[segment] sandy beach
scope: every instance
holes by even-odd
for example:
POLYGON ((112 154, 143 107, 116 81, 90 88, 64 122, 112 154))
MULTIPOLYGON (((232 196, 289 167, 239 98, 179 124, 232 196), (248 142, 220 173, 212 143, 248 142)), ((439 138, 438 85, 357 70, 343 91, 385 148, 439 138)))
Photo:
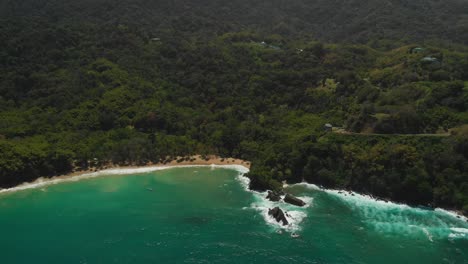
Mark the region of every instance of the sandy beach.
POLYGON ((251 162, 239 159, 229 158, 222 158, 218 156, 212 155, 206 156, 205 160, 201 155, 195 155, 193 156, 185 157, 184 161, 180 161, 184 157, 178 157, 177 159, 167 163, 163 163, 151 164, 154 165, 166 166, 183 165, 209 165, 213 164, 218 165, 241 165, 247 168, 250 168, 251 162))
POLYGON ((92 167, 91 169, 75 171, 68 174, 51 177, 49 178, 41 177, 32 182, 26 182, 14 187, 4 189, 0 189, 0 193, 17 191, 27 189, 36 188, 61 182, 74 181, 82 179, 106 175, 142 173, 178 167, 203 166, 208 166, 212 165, 220 167, 233 168, 246 173, 250 168, 251 163, 245 160, 230 158, 224 158, 214 155, 203 156, 201 155, 192 155, 194 156, 178 157, 168 162, 162 163, 149 163, 139 166, 129 165, 131 166, 122 166, 110 164, 97 168, 92 167))

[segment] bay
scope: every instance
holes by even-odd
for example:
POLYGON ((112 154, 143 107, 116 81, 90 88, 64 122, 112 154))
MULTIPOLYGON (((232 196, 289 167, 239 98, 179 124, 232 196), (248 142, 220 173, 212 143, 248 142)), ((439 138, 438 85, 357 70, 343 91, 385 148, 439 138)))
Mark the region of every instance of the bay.
POLYGON ((73 182, 67 182, 14 192, 0 194, 0 253, 1 263, 468 263, 468 224, 462 220, 441 210, 432 211, 373 200, 363 196, 318 189, 314 185, 301 184, 288 187, 288 191, 306 200, 308 204, 305 208, 266 201, 264 193, 249 192, 246 188, 246 181, 237 170, 223 168, 189 167, 164 170, 145 173, 91 178, 73 182), (290 215, 291 226, 283 227, 268 217, 267 209, 278 205, 290 215), (298 238, 291 237, 291 233, 300 234, 298 238))

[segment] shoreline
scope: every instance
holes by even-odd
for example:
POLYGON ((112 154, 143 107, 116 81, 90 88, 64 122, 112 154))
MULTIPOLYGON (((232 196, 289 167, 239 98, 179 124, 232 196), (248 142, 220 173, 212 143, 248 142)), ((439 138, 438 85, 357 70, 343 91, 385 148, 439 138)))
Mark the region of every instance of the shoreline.
POLYGON ((50 177, 41 177, 31 182, 27 182, 8 188, 0 189, 0 194, 19 191, 28 189, 32 189, 64 182, 71 182, 94 177, 109 175, 136 174, 144 173, 174 168, 193 167, 205 167, 212 166, 216 168, 228 168, 238 170, 239 172, 246 173, 249 171, 251 163, 248 161, 232 158, 224 158, 214 155, 209 155, 204 158, 200 155, 192 155, 194 156, 178 157, 174 160, 164 163, 149 163, 139 166, 135 165, 123 166, 110 164, 101 168, 92 168, 85 170, 75 171, 67 174, 50 177))
POLYGON ((459 220, 466 222, 468 222, 468 217, 466 216, 460 211, 453 209, 437 207, 430 209, 426 209, 415 206, 409 204, 397 202, 391 200, 381 199, 368 194, 359 193, 351 190, 335 189, 324 188, 319 186, 315 184, 304 182, 293 184, 287 186, 295 186, 293 185, 302 186, 311 189, 319 190, 335 196, 345 200, 354 199, 360 199, 368 201, 371 201, 384 206, 391 206, 406 207, 412 209, 420 210, 425 211, 432 211, 436 212, 438 211, 446 213, 459 220))
MULTIPOLYGON (((204 158, 200 155, 192 155, 194 156, 180 157, 169 162, 161 163, 149 163, 140 166, 136 165, 123 166, 110 164, 99 169, 95 168, 91 168, 87 170, 77 171, 48 178, 46 177, 41 177, 32 182, 26 182, 10 188, 0 189, 0 194, 9 193, 23 190, 32 189, 65 182, 72 182, 96 177, 116 175, 133 174, 140 174, 174 168, 205 167, 224 168, 238 170, 242 175, 250 171, 251 162, 239 159, 231 158, 224 158, 214 155, 209 155, 204 158)), ((331 189, 322 188, 312 183, 300 182, 302 183, 286 184, 283 187, 289 186, 302 185, 329 193, 343 198, 347 195, 342 195, 350 192, 349 190, 331 189)), ((351 191, 353 193, 369 200, 388 205, 391 204, 401 206, 406 206, 416 209, 418 208, 410 205, 389 200, 383 200, 369 195, 351 191)), ((434 208, 435 211, 443 211, 463 221, 468 222, 468 218, 461 211, 445 208, 434 208)), ((257 192, 255 190, 251 190, 246 187, 249 191, 257 192)))

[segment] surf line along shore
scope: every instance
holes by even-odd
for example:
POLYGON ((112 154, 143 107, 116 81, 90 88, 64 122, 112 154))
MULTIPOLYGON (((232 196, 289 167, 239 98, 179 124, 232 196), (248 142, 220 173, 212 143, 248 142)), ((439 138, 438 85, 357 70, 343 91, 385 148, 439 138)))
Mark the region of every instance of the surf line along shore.
POLYGON ((136 166, 122 166, 110 164, 102 167, 103 168, 91 168, 87 170, 76 171, 68 174, 51 177, 41 177, 32 182, 27 182, 10 188, 0 189, 0 193, 12 192, 17 191, 41 187, 56 184, 62 182, 69 182, 106 175, 122 175, 127 174, 142 173, 180 167, 203 167, 212 166, 220 168, 229 168, 238 170, 242 173, 246 173, 249 171, 251 163, 248 161, 232 158, 224 158, 213 155, 206 156, 194 155, 195 156, 179 157, 166 163, 147 163, 146 165, 136 166))

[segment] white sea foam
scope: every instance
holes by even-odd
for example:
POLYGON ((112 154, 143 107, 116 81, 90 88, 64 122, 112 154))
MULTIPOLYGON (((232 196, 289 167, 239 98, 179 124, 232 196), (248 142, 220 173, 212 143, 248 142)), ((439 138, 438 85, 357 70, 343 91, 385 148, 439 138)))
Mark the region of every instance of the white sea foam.
POLYGON ((455 239, 464 238, 468 237, 466 234, 460 233, 452 233, 447 236, 451 239, 455 239))
POLYGON ((376 199, 370 196, 344 190, 334 190, 321 188, 313 184, 303 183, 298 184, 306 187, 312 190, 320 190, 338 198, 352 209, 355 213, 359 214, 363 222, 371 228, 383 233, 406 234, 424 234, 428 240, 433 241, 436 239, 457 238, 468 238, 468 231, 466 222, 466 218, 454 212, 438 208, 434 210, 427 210, 393 202, 376 199))
POLYGON ((298 196, 297 198, 301 199, 302 200, 307 204, 302 207, 303 208, 307 208, 312 206, 313 204, 313 198, 308 196, 298 196))
MULTIPOLYGON (((46 179, 41 178, 32 183, 28 183, 8 189, 4 189, 0 190, 0 193, 12 192, 36 188, 67 182, 73 182, 86 179, 103 176, 134 174, 142 174, 151 172, 176 168, 202 167, 219 168, 232 169, 240 172, 236 178, 244 188, 247 191, 252 192, 259 202, 258 206, 254 203, 249 207, 260 211, 265 221, 273 226, 283 227, 268 215, 268 209, 278 205, 270 204, 270 201, 265 198, 266 194, 250 190, 249 191, 250 178, 243 176, 250 170, 242 165, 218 165, 212 164, 210 165, 187 165, 165 166, 151 166, 135 168, 115 168, 103 170, 96 172, 86 173, 74 176, 46 179)), ((299 224, 307 215, 303 212, 285 209, 284 202, 281 208, 288 213, 287 219, 290 224, 284 229, 293 230, 299 230, 299 224)), ((300 197, 303 199, 310 205, 311 201, 308 197, 300 197)))
POLYGON ((293 186, 303 186, 309 189, 316 190, 324 190, 322 189, 318 186, 314 184, 303 182, 302 182, 300 183, 293 184, 293 186))
POLYGON ((468 234, 468 228, 450 228, 451 230, 455 232, 460 233, 468 234))
POLYGON ((240 183, 245 190, 248 191, 249 191, 249 189, 250 179, 247 177, 243 175, 246 173, 239 171, 240 172, 236 178, 240 183))
POLYGON ((259 192, 249 189, 250 179, 244 176, 244 173, 240 173, 237 178, 246 191, 252 192, 255 201, 251 204, 250 208, 260 213, 266 223, 275 229, 283 229, 289 232, 296 232, 302 229, 300 225, 307 216, 306 209, 312 205, 313 199, 312 197, 305 196, 297 197, 306 202, 306 205, 302 207, 299 207, 286 203, 281 199, 280 201, 276 202, 271 201, 266 198, 268 192, 259 192), (268 214, 269 209, 275 208, 273 207, 279 207, 283 211, 288 222, 288 225, 284 226, 280 223, 276 221, 273 217, 268 214))
MULTIPOLYGON (((301 185, 314 190, 321 190, 333 195, 338 196, 347 202, 352 203, 357 205, 370 204, 383 207, 390 208, 410 209, 422 212, 426 212, 427 210, 419 208, 408 206, 409 205, 394 202, 377 199, 371 196, 362 194, 355 192, 350 192, 346 190, 340 190, 320 188, 320 187, 314 184, 306 183, 299 183, 295 185, 301 185)), ((466 222, 468 218, 456 212, 440 208, 435 208, 434 211, 439 213, 448 215, 466 222)))
POLYGON ((425 233, 429 240, 429 241, 433 242, 433 237, 429 231, 425 228, 422 228, 423 232, 425 233))
POLYGON ((0 189, 0 193, 12 192, 42 187, 45 186, 58 184, 64 182, 73 182, 81 180, 86 179, 102 176, 118 175, 133 174, 140 174, 169 169, 176 168, 202 167, 221 168, 232 169, 238 171, 243 174, 249 171, 249 169, 241 165, 218 165, 213 164, 209 165, 186 165, 164 166, 152 166, 132 168, 113 168, 99 171, 95 172, 86 173, 74 176, 69 176, 57 177, 48 179, 40 178, 35 181, 31 183, 27 183, 14 187, 6 189, 0 189))
POLYGON ((457 218, 466 222, 468 222, 468 218, 464 216, 459 214, 459 213, 453 211, 447 210, 440 208, 436 208, 435 211, 437 212, 451 216, 455 218, 457 218))
POLYGON ((240 183, 244 188, 247 191, 252 193, 255 201, 251 204, 250 208, 260 213, 266 223, 276 229, 283 229, 291 232, 295 232, 300 230, 300 224, 307 215, 304 209, 308 207, 312 204, 312 198, 306 196, 298 197, 306 202, 306 206, 302 207, 295 206, 285 203, 281 198, 281 201, 275 202, 268 200, 266 197, 268 193, 266 192, 260 192, 249 189, 250 179, 243 175, 249 171, 245 169, 243 170, 239 169, 238 171, 240 172, 237 178, 240 183), (284 212, 289 224, 285 226, 282 225, 282 223, 278 223, 273 217, 268 214, 269 209, 275 208, 273 207, 279 207, 284 212))
POLYGON ((262 193, 254 192, 255 197, 256 201, 251 204, 251 208, 259 212, 262 216, 266 223, 276 229, 283 229, 290 232, 296 232, 301 229, 300 224, 307 216, 307 214, 304 209, 306 208, 302 206, 302 208, 287 204, 283 202, 275 202, 269 201, 266 197, 267 193, 262 193), (275 208, 273 207, 279 207, 283 211, 288 222, 288 225, 284 226, 280 223, 276 221, 273 217, 268 214, 269 209, 275 208))
MULTIPOLYGON (((466 218, 454 212, 438 208, 432 211, 420 208, 413 207, 403 204, 387 201, 377 199, 371 196, 343 190, 337 190, 321 188, 316 185, 307 183, 300 183, 289 186, 303 186, 312 190, 322 191, 339 198, 361 216, 362 220, 375 230, 383 233, 406 234, 423 234, 431 243, 434 239, 459 238, 468 238, 468 231, 466 222, 466 218)), ((266 199, 266 193, 263 193, 258 201, 251 206, 262 212, 261 213, 266 221, 273 226, 282 228, 281 224, 276 222, 273 218, 268 215, 268 209, 278 205, 283 211, 288 211, 288 215, 296 216, 291 218, 291 226, 286 227, 287 230, 295 231, 300 230, 300 224, 307 215, 305 212, 297 207, 290 209, 287 204, 282 201, 274 203, 266 199)), ((299 198, 304 200, 309 207, 314 201, 311 197, 304 196, 299 198)))
POLYGON ((449 234, 449 238, 453 239, 468 238, 468 229, 466 228, 450 228, 451 232, 452 230, 453 232, 449 234))

